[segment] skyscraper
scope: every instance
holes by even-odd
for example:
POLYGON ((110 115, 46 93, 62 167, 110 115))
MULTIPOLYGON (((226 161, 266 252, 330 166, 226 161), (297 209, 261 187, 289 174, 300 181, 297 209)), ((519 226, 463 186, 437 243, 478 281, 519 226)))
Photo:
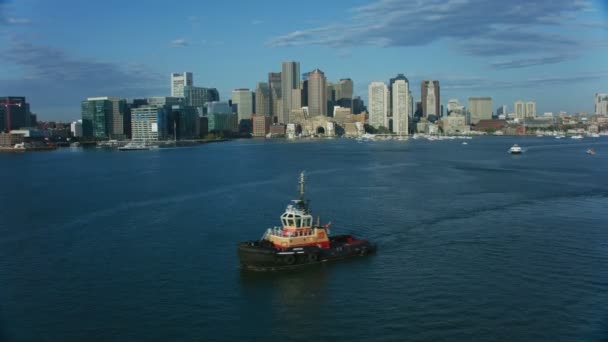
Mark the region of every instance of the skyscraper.
POLYGON ((534 118, 536 115, 536 103, 532 101, 528 101, 527 103, 526 101, 526 117, 534 118))
POLYGON ((307 92, 308 96, 308 111, 310 116, 316 116, 320 115, 327 116, 327 106, 326 79, 324 74, 320 69, 316 69, 309 74, 307 84, 308 82, 308 88, 307 92))
POLYGON ((99 97, 97 98, 89 98, 81 103, 82 123, 83 135, 84 137, 100 139, 108 138, 111 125, 111 119, 113 107, 111 101, 106 97, 99 97))
POLYGON ((490 97, 469 97, 468 101, 468 105, 470 113, 470 124, 477 124, 481 120, 492 120, 492 109, 493 111, 492 98, 490 97))
POLYGON ((344 79, 340 79, 340 81, 336 93, 336 102, 339 106, 348 108, 352 108, 353 91, 354 85, 353 81, 349 78, 344 79))
POLYGON ((184 86, 193 86, 193 74, 190 72, 186 72, 182 73, 171 73, 171 97, 184 97, 184 86))
POLYGON ((435 80, 426 80, 421 83, 422 114, 426 119, 430 115, 434 115, 439 118, 440 112, 440 92, 439 81, 435 80))
POLYGON ((519 100, 514 103, 514 109, 515 117, 518 119, 524 119, 526 116, 526 107, 524 102, 519 100))
MULTIPOLYGON (((392 94, 393 88, 393 84, 398 80, 404 80, 407 84, 408 82, 408 90, 409 88, 409 81, 405 76, 404 74, 400 73, 395 77, 390 79, 388 87, 392 94)), ((392 95, 389 99, 389 116, 392 116, 393 108, 392 101, 393 99, 392 95)))
POLYGON ((391 83, 392 88, 391 93, 392 100, 393 130, 394 133, 402 135, 408 134, 409 130, 408 126, 410 113, 409 111, 411 107, 410 100, 409 84, 407 80, 399 79, 391 83))
POLYGON ((278 119, 282 123, 289 123, 289 114, 292 109, 298 109, 293 107, 292 100, 292 89, 299 89, 300 81, 300 66, 299 62, 291 61, 287 61, 282 63, 281 81, 282 97, 282 112, 278 119))
POLYGON ((236 89, 232 91, 232 103, 237 105, 237 116, 239 123, 243 120, 247 120, 251 119, 251 115, 254 111, 253 97, 253 93, 248 89, 236 89))
POLYGON ((185 100, 184 105, 191 106, 197 108, 202 108, 206 102, 219 101, 219 91, 215 88, 209 88, 189 86, 185 86, 183 92, 185 100))
POLYGON ((282 113, 282 103, 281 99, 282 97, 281 72, 270 72, 268 75, 268 82, 270 90, 269 109, 271 117, 278 119, 279 114, 282 113))
POLYGON ((382 82, 371 82, 368 87, 369 105, 369 124, 374 127, 379 128, 380 126, 387 127, 388 125, 388 89, 386 85, 382 82))
POLYGON ((268 83, 264 82, 258 82, 256 89, 255 100, 256 101, 255 110, 256 115, 261 116, 270 116, 271 111, 270 106, 270 89, 268 83))
POLYGON ((601 115, 603 116, 608 115, 608 94, 606 93, 596 93, 595 95, 595 99, 594 103, 595 107, 595 114, 597 115, 601 115))

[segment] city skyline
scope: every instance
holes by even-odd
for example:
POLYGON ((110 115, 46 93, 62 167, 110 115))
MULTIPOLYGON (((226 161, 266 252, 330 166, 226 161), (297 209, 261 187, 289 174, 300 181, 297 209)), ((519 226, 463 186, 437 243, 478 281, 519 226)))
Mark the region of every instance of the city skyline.
MULTIPOLYGON (((328 80, 351 78, 354 82, 354 96, 361 96, 368 104, 367 87, 373 81, 386 82, 400 72, 408 78, 415 101, 420 101, 420 83, 424 80, 439 80, 441 87, 441 105, 454 97, 464 104, 469 97, 491 96, 495 106, 505 104, 513 111, 512 104, 519 99, 532 99, 537 103, 536 113, 565 111, 594 113, 594 93, 605 93, 608 85, 602 80, 608 77, 607 45, 606 4, 599 1, 540 1, 531 6, 524 1, 503 2, 462 1, 411 3, 404 1, 358 1, 349 7, 312 0, 306 7, 312 9, 323 6, 325 12, 297 10, 291 3, 284 9, 277 0, 258 8, 247 3, 216 5, 213 10, 228 16, 197 16, 192 13, 203 13, 203 4, 189 2, 171 12, 171 19, 184 24, 158 27, 157 22, 166 16, 166 7, 147 3, 144 17, 137 4, 114 3, 121 9, 106 19, 108 24, 101 29, 87 24, 97 16, 89 4, 71 1, 45 2, 37 0, 17 1, 0 0, 0 53, 5 61, 0 68, 0 93, 9 96, 26 96, 41 120, 74 120, 80 117, 80 102, 85 98, 102 96, 128 98, 170 95, 168 74, 187 71, 193 72, 196 86, 219 89, 221 100, 228 99, 235 88, 255 89, 258 82, 267 81, 269 72, 276 71, 283 61, 299 61, 301 73, 321 68, 328 80), (394 22, 404 22, 401 28, 393 28, 394 22), (383 18, 382 24, 372 25, 378 18, 383 18), (280 16, 282 10, 293 15, 280 16)), ((114 0, 103 3, 112 8, 114 0)))

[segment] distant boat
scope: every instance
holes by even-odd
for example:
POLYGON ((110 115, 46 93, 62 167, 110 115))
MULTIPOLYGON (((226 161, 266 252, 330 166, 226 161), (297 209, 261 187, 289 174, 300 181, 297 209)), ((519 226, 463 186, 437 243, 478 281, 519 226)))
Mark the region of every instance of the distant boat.
POLYGON ((142 143, 132 142, 131 142, 123 146, 118 148, 119 151, 127 151, 146 150, 150 150, 151 147, 146 145, 142 143))
POLYGON ((462 142, 462 145, 467 145, 469 144, 465 141, 466 142, 462 142))
POLYGON ((572 139, 578 139, 576 140, 580 139, 583 139, 583 136, 581 135, 575 135, 570 138, 572 139))
POLYGON ((598 138, 601 136, 597 133, 592 133, 587 136, 594 138, 598 138))
POLYGON ((521 147, 516 144, 514 144, 509 150, 508 152, 511 154, 521 154, 523 151, 521 147))
POLYGON ((585 152, 590 155, 595 155, 596 153, 593 148, 590 148, 585 152))

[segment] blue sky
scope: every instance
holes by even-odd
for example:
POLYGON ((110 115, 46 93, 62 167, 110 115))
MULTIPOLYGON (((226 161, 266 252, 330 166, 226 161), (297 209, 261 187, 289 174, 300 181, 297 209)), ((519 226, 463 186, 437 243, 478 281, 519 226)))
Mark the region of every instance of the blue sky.
POLYGON ((424 79, 440 80, 442 104, 455 97, 465 104, 468 96, 493 96, 495 108, 506 103, 511 111, 515 100, 535 100, 539 111, 593 112, 593 93, 608 92, 608 1, 586 0, 497 1, 479 0, 417 1, 413 0, 293 1, 152 1, 0 0, 0 95, 25 95, 41 120, 72 120, 80 117, 80 100, 90 96, 144 97, 170 95, 169 73, 193 71, 195 85, 219 88, 221 99, 228 99, 233 88, 255 88, 256 82, 267 80, 268 71, 279 71, 281 60, 300 61, 302 72, 320 68, 332 82, 349 76, 355 83, 355 93, 367 100, 367 84, 372 81, 385 81, 401 72, 409 78, 414 97, 420 99, 420 81, 424 79))

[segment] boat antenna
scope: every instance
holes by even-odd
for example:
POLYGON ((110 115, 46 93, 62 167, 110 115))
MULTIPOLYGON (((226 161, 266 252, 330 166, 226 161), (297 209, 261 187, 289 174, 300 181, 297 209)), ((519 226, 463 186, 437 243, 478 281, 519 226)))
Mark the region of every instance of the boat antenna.
POLYGON ((300 190, 299 188, 300 195, 300 199, 303 200, 304 200, 305 188, 305 171, 301 171, 299 179, 300 190))

